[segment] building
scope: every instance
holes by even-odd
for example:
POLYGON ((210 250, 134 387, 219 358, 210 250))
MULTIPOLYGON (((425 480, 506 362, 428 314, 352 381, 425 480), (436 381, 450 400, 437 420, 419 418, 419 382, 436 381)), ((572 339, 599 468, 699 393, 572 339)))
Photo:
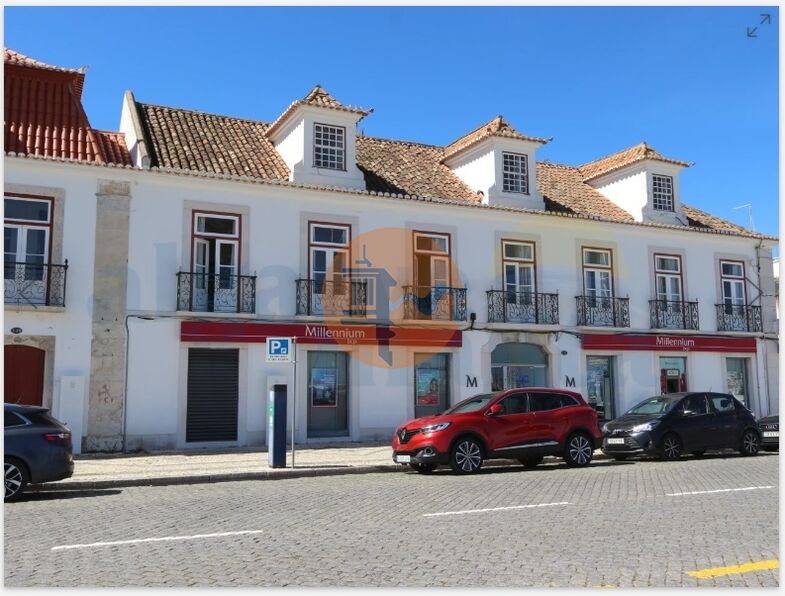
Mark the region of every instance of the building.
POLYGON ((100 237, 89 247, 98 256, 111 249, 118 276, 95 290, 115 292, 113 325, 126 327, 127 357, 111 360, 127 367, 119 411, 103 402, 91 375, 85 399, 85 449, 185 448, 261 444, 265 439, 267 390, 274 384, 287 383, 295 410, 297 441, 384 440, 405 419, 434 413, 474 393, 516 386, 575 387, 609 419, 651 394, 689 389, 732 391, 761 416, 777 409, 777 346, 771 249, 776 241, 684 204, 679 179, 688 163, 667 157, 645 143, 578 167, 537 161, 537 149, 550 140, 521 134, 500 115, 445 147, 362 136, 356 124, 371 111, 344 104, 318 85, 268 123, 142 103, 126 92, 120 126, 133 166, 116 167, 94 162, 62 162, 7 153, 6 169, 18 181, 34 179, 52 188, 62 188, 61 172, 88 172, 121 197, 127 236, 100 237), (296 366, 264 360, 267 337, 296 337, 296 366), (88 423, 95 417, 112 419, 121 426, 94 427, 88 423))

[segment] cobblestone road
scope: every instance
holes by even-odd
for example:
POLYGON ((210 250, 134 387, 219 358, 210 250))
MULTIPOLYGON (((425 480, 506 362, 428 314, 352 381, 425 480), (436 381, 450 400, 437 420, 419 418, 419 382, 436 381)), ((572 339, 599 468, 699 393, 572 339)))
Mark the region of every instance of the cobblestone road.
POLYGON ((364 586, 777 586, 778 569, 700 579, 689 576, 689 571, 778 559, 778 455, 767 454, 752 458, 730 456, 667 462, 599 462, 578 471, 553 462, 528 472, 519 467, 489 469, 474 477, 456 477, 446 471, 427 476, 411 473, 347 476, 94 491, 39 493, 5 507, 5 586, 364 586), (170 537, 175 539, 62 549, 52 547, 170 537), (249 531, 259 533, 180 539, 184 536, 249 531), (771 487, 752 490, 669 495, 749 487, 771 487), (454 514, 475 508, 489 511, 454 514))

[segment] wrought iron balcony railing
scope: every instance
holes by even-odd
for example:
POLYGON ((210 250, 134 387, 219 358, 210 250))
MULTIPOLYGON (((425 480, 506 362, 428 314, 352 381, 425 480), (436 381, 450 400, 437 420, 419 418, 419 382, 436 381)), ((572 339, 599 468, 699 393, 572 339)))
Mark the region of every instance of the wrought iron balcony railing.
POLYGON ((558 294, 537 293, 529 292, 519 292, 504 290, 491 290, 487 292, 488 308, 488 322, 504 322, 546 324, 558 324, 559 320, 558 301, 558 294))
POLYGON ((418 286, 403 286, 404 302, 404 319, 431 320, 445 320, 462 321, 466 320, 466 288, 462 288, 418 286))
POLYGON ((25 262, 5 261, 5 273, 4 300, 5 304, 65 307, 66 275, 68 267, 67 259, 63 265, 55 264, 41 264, 25 262))
POLYGON ((650 300, 650 321, 652 329, 674 329, 699 330, 698 302, 659 300, 650 300))
POLYGON ((630 327, 629 306, 629 298, 585 296, 576 296, 577 308, 577 320, 579 326, 618 327, 630 327))
POLYGON ((718 331, 757 332, 762 332, 762 315, 760 306, 721 304, 715 304, 717 315, 717 325, 718 331))
POLYGON ((177 272, 177 311, 232 313, 255 314, 256 276, 236 275, 217 273, 177 272))
POLYGON ((363 281, 339 281, 304 279, 296 279, 296 314, 312 316, 365 316, 367 304, 367 283, 363 281))

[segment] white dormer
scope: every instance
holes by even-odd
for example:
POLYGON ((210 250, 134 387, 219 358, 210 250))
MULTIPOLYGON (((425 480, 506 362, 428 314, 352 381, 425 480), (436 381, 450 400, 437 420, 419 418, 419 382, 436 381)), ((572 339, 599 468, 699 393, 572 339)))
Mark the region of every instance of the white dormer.
POLYGON ((460 179, 481 196, 483 204, 523 207, 544 211, 544 201, 537 188, 536 175, 536 150, 549 140, 523 135, 510 126, 501 115, 445 147, 445 155, 442 162, 454 172, 460 179))
POLYGON ((682 169, 693 164, 665 157, 644 142, 631 148, 579 167, 583 180, 597 190, 639 222, 688 226, 688 220, 681 202, 679 189, 680 185, 679 176, 682 169))
POLYGON ((289 168, 290 180, 297 183, 365 189, 364 175, 356 166, 356 149, 357 123, 370 112, 365 110, 341 104, 318 84, 301 100, 292 103, 282 115, 267 129, 266 134, 289 168))

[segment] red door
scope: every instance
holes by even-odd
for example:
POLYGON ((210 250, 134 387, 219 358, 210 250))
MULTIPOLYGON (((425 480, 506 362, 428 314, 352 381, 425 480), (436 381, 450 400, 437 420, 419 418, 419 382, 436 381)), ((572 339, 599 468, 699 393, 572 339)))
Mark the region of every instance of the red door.
POLYGON ((5 373, 4 389, 5 393, 4 402, 9 403, 16 403, 30 405, 42 405, 43 399, 44 370, 45 362, 45 351, 34 347, 15 345, 5 345, 4 355, 5 373))

